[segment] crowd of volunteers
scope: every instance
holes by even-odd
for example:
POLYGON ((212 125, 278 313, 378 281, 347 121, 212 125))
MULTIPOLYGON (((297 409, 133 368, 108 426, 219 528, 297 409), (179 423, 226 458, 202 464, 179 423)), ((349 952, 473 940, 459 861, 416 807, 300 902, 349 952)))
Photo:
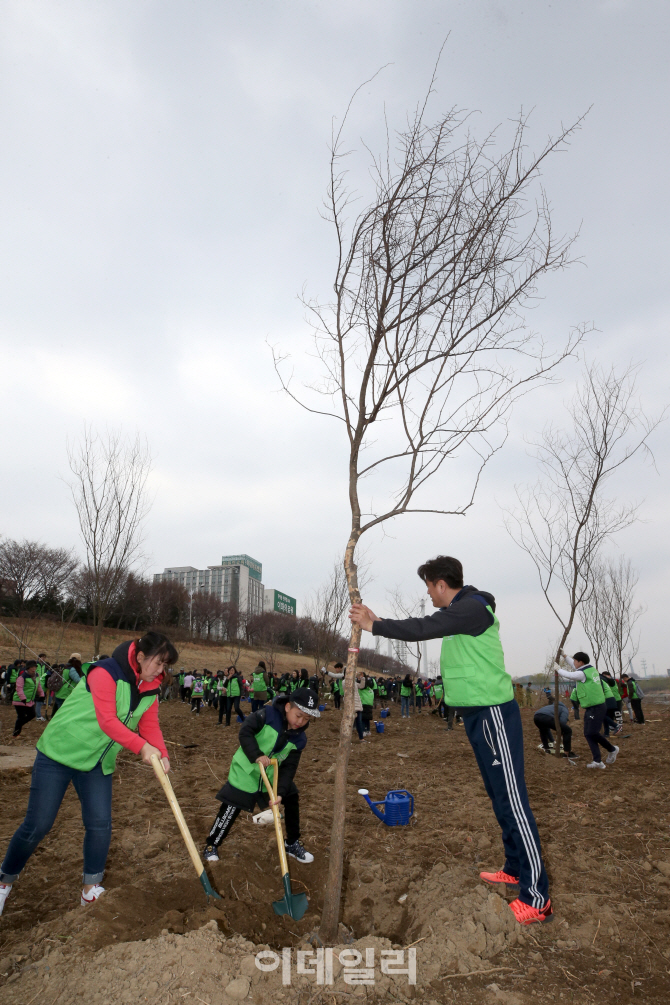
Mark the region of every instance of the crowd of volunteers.
MULTIPOLYGON (((218 862, 220 847, 240 813, 283 804, 287 854, 306 865, 315 858, 301 843, 299 797, 295 778, 310 726, 328 708, 342 711, 346 672, 342 662, 313 671, 274 672, 261 660, 251 673, 232 665, 222 671, 190 670, 178 664, 179 654, 166 635, 151 631, 87 663, 75 652, 65 664, 50 665, 44 653, 0 668, 1 695, 16 710, 15 739, 32 720, 48 723, 39 736, 25 818, 11 838, 0 867, 0 912, 30 857, 52 827, 70 781, 80 801, 84 831, 81 905, 91 904, 104 893, 102 882, 112 834, 112 780, 119 751, 124 748, 149 765, 156 754, 168 772, 170 764, 158 717, 160 701, 182 702, 194 715, 218 714, 218 726, 239 726, 239 743, 231 758, 227 779, 215 796, 220 805, 204 843, 203 859, 218 862), (272 775, 271 759, 278 760, 277 798, 271 800, 264 788, 260 767, 272 775)), ((506 670, 494 595, 465 584, 460 561, 440 555, 417 570, 437 611, 424 617, 397 620, 380 618, 362 603, 351 606, 350 621, 376 636, 408 642, 441 638, 440 676, 427 680, 412 674, 389 676, 358 668, 353 684, 353 726, 361 743, 369 743, 377 709, 382 720, 395 715, 400 721, 425 712, 438 716, 447 732, 461 725, 471 745, 500 830, 506 860, 498 871, 479 873, 484 883, 508 885, 519 894, 509 905, 519 924, 550 922, 553 913, 539 835, 526 790, 520 706, 535 708, 536 690, 513 682, 506 670)), ((608 738, 622 732, 624 705, 632 722, 643 724, 642 688, 629 674, 618 681, 593 666, 582 650, 556 664, 559 675, 571 684, 563 697, 571 703, 574 721, 583 716, 584 735, 593 759, 585 766, 602 770, 615 763, 620 749, 608 738)), ((533 716, 543 752, 562 742, 564 756, 574 759, 568 704, 560 701, 556 723, 553 691, 545 688, 533 716)))

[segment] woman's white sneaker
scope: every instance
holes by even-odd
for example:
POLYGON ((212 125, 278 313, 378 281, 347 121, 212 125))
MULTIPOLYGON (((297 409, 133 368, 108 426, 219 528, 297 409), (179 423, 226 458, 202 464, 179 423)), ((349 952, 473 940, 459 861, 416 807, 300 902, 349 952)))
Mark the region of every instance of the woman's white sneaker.
POLYGON ((606 764, 613 764, 616 760, 619 750, 618 746, 614 745, 614 750, 608 753, 606 760, 606 764))
POLYGON ((95 884, 85 895, 82 889, 81 900, 81 906, 85 906, 94 903, 106 890, 100 885, 95 884))
POLYGON ((607 764, 601 761, 595 762, 597 761, 592 761, 586 765, 587 768, 592 769, 605 769, 607 764))
POLYGON ((12 884, 0 884, 0 915, 2 915, 4 908, 5 903, 10 893, 12 888, 12 884))

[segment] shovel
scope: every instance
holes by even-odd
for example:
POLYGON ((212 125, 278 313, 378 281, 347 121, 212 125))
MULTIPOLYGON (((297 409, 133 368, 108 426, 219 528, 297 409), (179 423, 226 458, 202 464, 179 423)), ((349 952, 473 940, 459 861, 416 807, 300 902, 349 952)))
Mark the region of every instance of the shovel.
POLYGON ((194 842, 167 775, 158 756, 153 753, 151 760, 154 771, 163 788, 174 815, 192 861, 204 890, 208 898, 221 899, 220 895, 213 889, 205 870, 194 842))
MULTIPOLYGON (((305 893, 293 894, 292 890, 281 819, 278 805, 274 804, 271 808, 273 813, 284 891, 284 896, 281 900, 273 902, 272 906, 277 916, 287 914, 295 920, 300 920, 308 909, 308 899, 305 893)), ((259 765, 261 774, 271 801, 277 798, 278 770, 278 760, 273 758, 271 762, 273 769, 273 775, 274 789, 270 784, 263 765, 259 765)))

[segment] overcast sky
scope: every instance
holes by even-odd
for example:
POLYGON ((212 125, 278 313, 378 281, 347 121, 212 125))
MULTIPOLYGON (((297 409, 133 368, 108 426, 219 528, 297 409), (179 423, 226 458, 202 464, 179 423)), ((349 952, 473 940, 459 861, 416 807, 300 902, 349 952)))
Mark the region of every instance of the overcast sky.
MULTIPOLYGON (((2 480, 0 534, 80 548, 74 511, 68 496, 66 440, 79 437, 84 423, 145 434, 155 458, 147 539, 148 573, 173 565, 207 566, 227 553, 246 552, 263 562, 264 582, 304 601, 343 549, 348 531, 345 453, 338 428, 305 414, 280 394, 266 342, 280 343, 300 361, 310 344, 299 292, 327 295, 335 264, 333 233, 318 211, 326 187, 331 126, 359 84, 390 63, 357 97, 346 134, 351 149, 382 144, 384 111, 395 129, 423 95, 442 38, 449 35, 430 109, 435 117, 452 106, 476 111, 471 125, 477 136, 531 108, 530 148, 592 109, 567 150, 549 162, 543 176, 557 232, 579 231, 578 264, 544 282, 529 324, 558 347, 574 324, 593 323, 585 354, 606 363, 640 362, 640 393, 649 412, 659 412, 668 399, 668 209, 669 6, 661 0, 504 1, 399 0, 126 2, 4 0, 0 53, 1 196, 2 480)), ((387 588, 419 593, 416 565, 439 552, 459 555, 467 581, 496 594, 509 668, 514 675, 540 671, 558 630, 538 592, 533 569, 502 528, 500 505, 509 502, 514 485, 535 477, 525 442, 550 419, 561 422, 581 365, 565 364, 560 385, 527 397, 514 413, 509 443, 489 466, 475 506, 465 518, 406 516, 370 538, 366 550, 374 578, 364 597, 379 614, 389 613, 387 588)), ((650 673, 670 667, 665 594, 670 556, 667 507, 670 467, 667 423, 653 439, 656 467, 636 460, 614 487, 622 499, 642 500, 641 522, 618 537, 616 550, 629 556, 640 571, 641 649, 650 673)), ((354 159, 351 184, 366 185, 363 160, 354 159)), ((573 650, 586 645, 578 629, 569 640, 573 650)))

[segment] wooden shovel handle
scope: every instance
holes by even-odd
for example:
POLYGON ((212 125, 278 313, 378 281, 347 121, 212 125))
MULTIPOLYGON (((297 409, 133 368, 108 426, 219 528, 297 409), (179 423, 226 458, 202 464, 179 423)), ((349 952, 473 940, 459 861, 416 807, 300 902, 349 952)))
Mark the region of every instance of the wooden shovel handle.
POLYGON ((151 760, 154 771, 164 791, 172 810, 192 861, 199 878, 204 871, 204 867, 180 807, 173 790, 169 779, 157 754, 152 754, 151 760))
MULTIPOLYGON (((272 808, 279 854, 282 875, 286 875, 289 871, 279 807, 275 803, 272 808)), ((273 774, 274 788, 270 783, 263 764, 259 764, 260 771, 270 799, 271 801, 277 798, 278 772, 278 760, 272 757, 271 762, 273 769, 273 774)))

